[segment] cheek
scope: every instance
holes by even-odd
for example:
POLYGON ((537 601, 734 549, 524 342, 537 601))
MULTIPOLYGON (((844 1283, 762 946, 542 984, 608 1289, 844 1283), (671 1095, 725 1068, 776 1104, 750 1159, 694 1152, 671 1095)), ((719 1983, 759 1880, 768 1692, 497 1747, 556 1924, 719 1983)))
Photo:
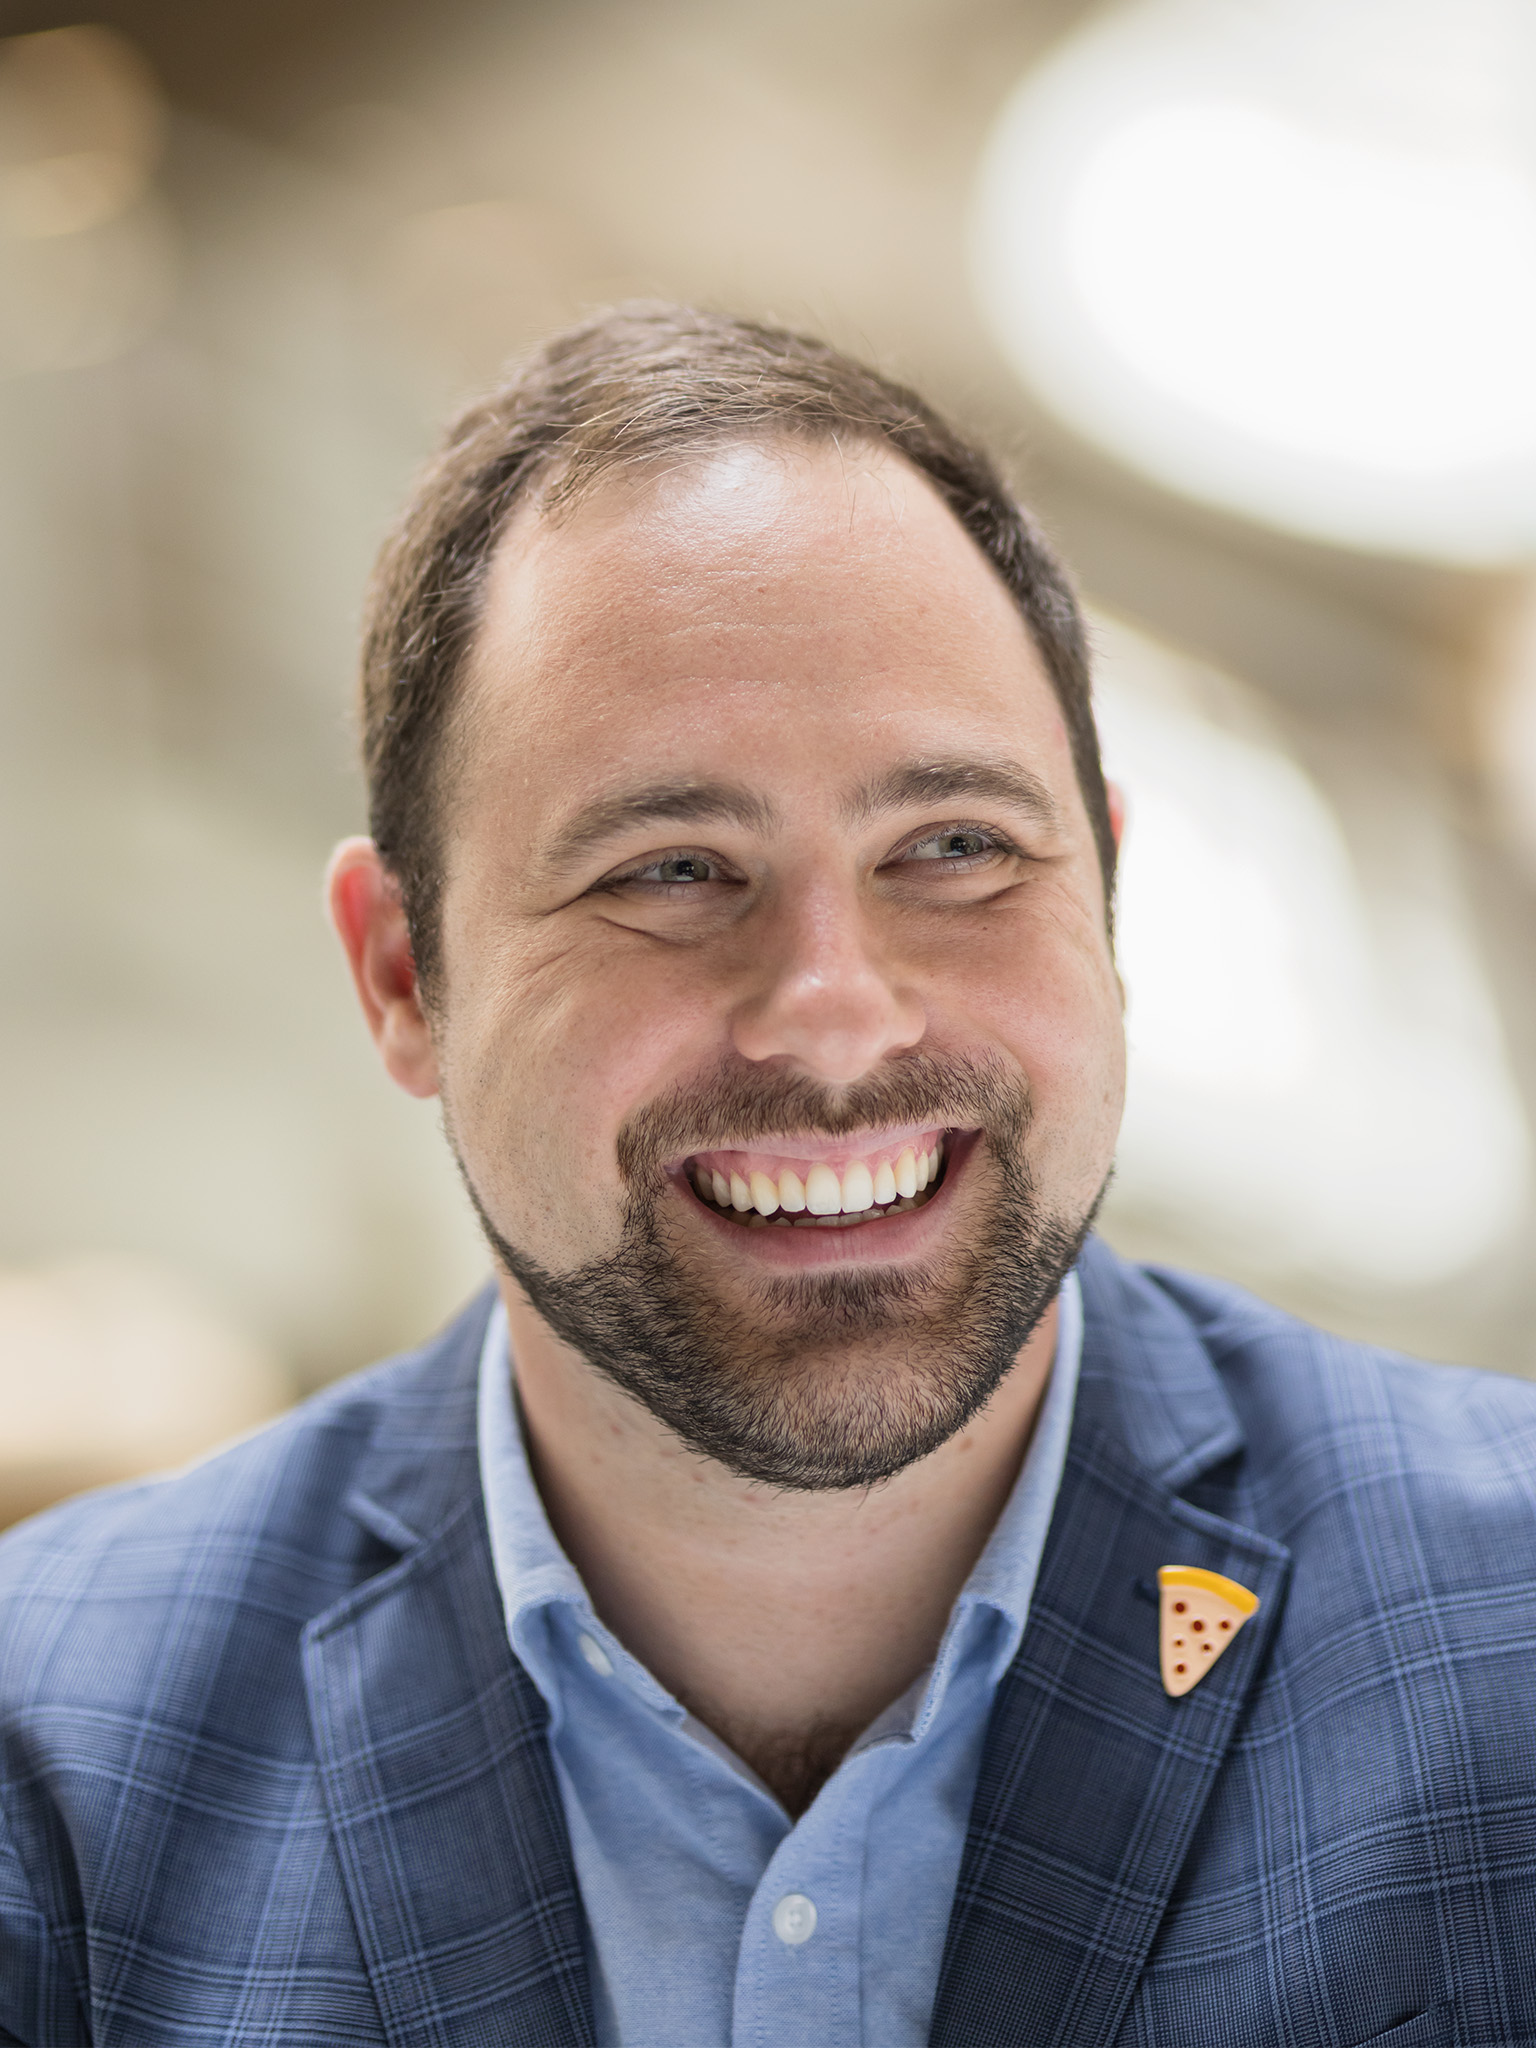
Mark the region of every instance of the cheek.
POLYGON ((1035 1113, 1030 1153, 1043 1190, 1073 1207, 1090 1202, 1107 1174, 1122 1113, 1125 1079, 1125 1046, 1119 985, 1105 939, 1096 926, 1076 915, 1014 921, 977 952, 971 968, 969 1010, 975 1027, 1009 1054, 1028 1079, 1035 1113))
POLYGON ((676 959, 647 944, 626 945, 619 973, 607 948, 600 972, 593 947, 579 938, 558 948, 537 937, 504 944, 488 966, 486 946, 464 948, 459 957, 477 962, 476 979, 450 977, 449 1021, 443 1050, 444 1092, 466 1166, 501 1228, 542 1260, 560 1266, 585 1258, 617 1229, 622 1195, 614 1155, 617 1132, 631 1111, 702 1067, 714 1046, 708 1005, 690 992, 676 959))

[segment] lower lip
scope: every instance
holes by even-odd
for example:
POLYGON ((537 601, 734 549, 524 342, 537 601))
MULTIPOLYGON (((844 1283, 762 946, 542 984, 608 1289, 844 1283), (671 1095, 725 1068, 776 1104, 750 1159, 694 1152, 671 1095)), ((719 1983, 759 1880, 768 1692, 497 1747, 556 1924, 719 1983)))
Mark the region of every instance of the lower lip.
POLYGON ((867 1223, 833 1229, 770 1227, 753 1228, 727 1219, 696 1195, 684 1176, 676 1181, 682 1198, 720 1241, 741 1257, 784 1271, 867 1263, 897 1263, 921 1258, 944 1228, 958 1182, 980 1136, 979 1131, 946 1136, 943 1176, 933 1196, 919 1207, 895 1214, 876 1212, 867 1223))

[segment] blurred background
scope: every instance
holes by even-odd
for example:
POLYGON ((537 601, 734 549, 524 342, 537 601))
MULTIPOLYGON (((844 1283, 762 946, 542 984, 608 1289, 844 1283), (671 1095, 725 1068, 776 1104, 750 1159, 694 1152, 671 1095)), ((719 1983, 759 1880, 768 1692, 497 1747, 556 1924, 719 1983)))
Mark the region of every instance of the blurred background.
POLYGON ((1122 1249, 1223 1272, 1330 1326, 1447 1359, 1536 1374, 1536 1229, 1529 1159, 1536 1048, 1536 10, 1522 0, 596 0, 218 0, 104 0, 84 19, 65 0, 12 3, 0 28, 0 1520, 93 1481, 186 1459, 337 1374, 429 1333, 486 1269, 428 1106, 406 1101, 379 1074, 319 907, 319 869, 332 842, 364 821, 349 722, 358 600, 373 550, 445 411, 551 326, 622 295, 673 295, 810 325, 914 381, 996 446, 1077 571, 1094 612, 1106 752, 1131 801, 1120 924, 1133 1050, 1131 1103, 1105 1231, 1122 1249))

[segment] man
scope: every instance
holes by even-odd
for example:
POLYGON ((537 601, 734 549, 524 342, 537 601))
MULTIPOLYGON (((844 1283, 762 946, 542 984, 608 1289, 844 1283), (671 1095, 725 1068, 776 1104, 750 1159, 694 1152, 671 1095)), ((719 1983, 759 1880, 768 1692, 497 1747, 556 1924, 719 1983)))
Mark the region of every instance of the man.
POLYGON ((457 426, 386 551, 372 599, 363 702, 374 837, 337 850, 330 899, 369 1027, 392 1076, 437 1097, 500 1282, 425 1350, 346 1383, 192 1472, 63 1506, 6 1541, 0 1728, 0 2036, 24 2043, 797 2044, 1019 2048, 1019 2044, 1509 2044, 1536 2040, 1536 1397, 1522 1384, 1411 1365, 1310 1331, 1223 1286, 1125 1266, 1087 1234, 1115 1147, 1124 1059, 1109 923, 1116 819, 1098 764, 1079 621, 1062 572, 990 469, 915 397, 811 340, 666 307, 608 317, 565 335, 457 426))

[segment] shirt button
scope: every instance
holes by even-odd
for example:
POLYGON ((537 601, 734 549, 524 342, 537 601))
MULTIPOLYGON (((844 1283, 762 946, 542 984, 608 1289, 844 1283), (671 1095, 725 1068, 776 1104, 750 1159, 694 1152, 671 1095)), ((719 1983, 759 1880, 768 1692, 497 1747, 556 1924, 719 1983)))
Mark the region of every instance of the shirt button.
POLYGON ((598 1675, 605 1678, 612 1675, 613 1665, 608 1654, 597 1640, 588 1634, 581 1634, 579 1638, 579 1646, 581 1654, 591 1669, 598 1675))
POLYGON ((772 1914, 772 1926, 777 1937, 787 1946, 798 1946, 807 1941, 814 1933, 817 1922, 817 1910, 811 1898, 799 1893, 790 1893, 781 1898, 774 1907, 772 1914))

